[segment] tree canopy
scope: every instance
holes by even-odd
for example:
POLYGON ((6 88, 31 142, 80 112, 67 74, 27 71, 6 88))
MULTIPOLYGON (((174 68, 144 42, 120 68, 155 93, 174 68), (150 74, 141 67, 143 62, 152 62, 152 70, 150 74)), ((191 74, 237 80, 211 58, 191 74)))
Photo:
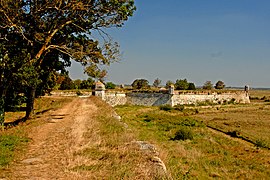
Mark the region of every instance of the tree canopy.
POLYGON ((162 81, 158 78, 154 80, 153 85, 154 87, 158 88, 160 86, 161 82, 162 81))
POLYGON ((194 90, 196 89, 195 84, 187 81, 187 79, 180 79, 178 80, 177 78, 175 85, 176 90, 194 90))
POLYGON ((33 100, 37 87, 42 81, 45 82, 50 73, 56 70, 64 70, 65 67, 70 65, 71 58, 85 66, 85 71, 90 74, 95 73, 92 71, 103 72, 100 65, 107 65, 119 59, 119 47, 106 32, 106 28, 117 27, 121 27, 126 20, 132 15, 136 8, 133 0, 50 0, 22 0, 18 1, 10 0, 0 0, 0 98, 0 102, 4 101, 5 94, 7 90, 12 84, 10 79, 17 78, 19 82, 25 86, 25 93, 28 99, 27 103, 28 111, 33 111, 33 100))
POLYGON ((215 86, 215 89, 224 89, 225 87, 225 83, 223 81, 219 80, 219 82, 218 80, 215 86))
POLYGON ((213 87, 213 85, 211 81, 206 81, 203 86, 203 89, 207 90, 211 90, 213 87))
POLYGON ((138 79, 134 80, 131 86, 135 89, 142 89, 149 88, 149 81, 145 79, 138 79))

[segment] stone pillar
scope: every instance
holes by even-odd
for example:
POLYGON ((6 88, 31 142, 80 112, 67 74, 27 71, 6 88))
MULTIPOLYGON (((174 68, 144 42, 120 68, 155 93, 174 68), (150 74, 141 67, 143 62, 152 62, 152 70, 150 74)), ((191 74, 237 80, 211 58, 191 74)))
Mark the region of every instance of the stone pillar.
POLYGON ((96 81, 95 88, 95 96, 101 97, 103 101, 105 98, 105 86, 102 82, 98 81, 97 83, 96 81))
POLYGON ((172 83, 169 87, 168 91, 170 98, 169 96, 170 100, 170 104, 173 108, 174 104, 175 106, 174 101, 174 86, 172 83))
POLYGON ((174 95, 174 85, 172 84, 170 85, 168 91, 169 89, 169 94, 174 95))
POLYGON ((244 88, 244 89, 246 96, 249 96, 249 86, 247 84, 244 88))

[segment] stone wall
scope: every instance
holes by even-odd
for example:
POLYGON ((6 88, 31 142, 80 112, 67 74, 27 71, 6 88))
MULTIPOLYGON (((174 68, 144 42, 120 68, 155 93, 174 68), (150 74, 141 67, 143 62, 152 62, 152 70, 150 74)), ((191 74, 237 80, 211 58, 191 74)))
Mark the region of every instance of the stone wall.
POLYGON ((227 93, 219 94, 215 93, 211 94, 172 94, 174 95, 159 93, 125 93, 127 94, 121 93, 113 93, 115 94, 106 93, 105 97, 102 99, 104 100, 109 104, 113 106, 118 105, 131 104, 135 105, 154 106, 164 105, 166 104, 174 106, 179 104, 183 105, 184 104, 195 104, 203 102, 210 102, 218 104, 220 104, 232 101, 232 100, 237 103, 250 103, 249 96, 246 92, 238 92, 234 93, 227 93))
POLYGON ((211 102, 217 104, 222 104, 234 100, 235 103, 250 103, 249 96, 249 95, 244 92, 243 93, 239 93, 217 94, 187 94, 173 95, 172 100, 172 104, 170 105, 174 106, 178 104, 184 105, 182 104, 196 104, 202 102, 211 102))
POLYGON ((106 93, 105 97, 102 99, 106 102, 112 106, 121 105, 127 104, 127 98, 125 93, 106 93))
POLYGON ((127 102, 131 104, 137 105, 152 106, 157 106, 167 104, 171 104, 171 99, 172 95, 159 93, 131 93, 127 94, 127 102))

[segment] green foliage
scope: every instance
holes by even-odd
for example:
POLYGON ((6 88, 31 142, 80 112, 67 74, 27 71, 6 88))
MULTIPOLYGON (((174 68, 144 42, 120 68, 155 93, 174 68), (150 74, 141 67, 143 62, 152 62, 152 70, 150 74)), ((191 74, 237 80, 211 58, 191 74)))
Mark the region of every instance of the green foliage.
POLYGON ((187 79, 182 79, 184 80, 179 79, 181 80, 176 80, 175 86, 176 90, 196 90, 195 84, 187 81, 187 79))
POLYGON ((185 127, 181 127, 180 129, 176 131, 174 138, 171 139, 174 140, 184 140, 182 141, 187 140, 192 140, 194 135, 193 134, 192 130, 189 128, 185 127))
MULTIPOLYGON (((9 86, 14 87, 22 87, 24 92, 28 97, 27 109, 33 109, 32 96, 36 95, 42 95, 51 85, 53 78, 49 78, 52 72, 65 71, 65 68, 71 65, 70 59, 72 59, 80 63, 85 67, 85 71, 88 75, 98 79, 103 79, 107 72, 101 69, 102 65, 109 65, 119 59, 119 45, 111 40, 113 39, 103 30, 113 27, 121 27, 133 13, 136 9, 133 0, 129 0, 117 1, 113 0, 103 1, 102 0, 90 1, 79 0, 75 1, 64 1, 59 0, 51 1, 38 1, 30 0, 28 1, 1 1, 0 12, 0 30, 1 34, 0 51, 0 96, 5 96, 9 86), (99 38, 92 35, 93 31, 102 37, 99 38)), ((60 89, 69 89, 74 88, 70 80, 66 80, 60 89)), ((16 91, 17 95, 22 92, 21 90, 16 91)))
POLYGON ((219 80, 216 84, 215 87, 215 89, 224 89, 225 87, 225 86, 224 82, 219 80))
POLYGON ((135 80, 134 80, 131 86, 135 89, 144 89, 149 88, 149 84, 148 80, 144 79, 137 79, 135 80))
POLYGON ((195 84, 193 83, 189 83, 188 90, 196 90, 195 84))
POLYGON ((116 87, 116 85, 115 84, 111 82, 107 82, 105 86, 106 89, 115 89, 116 87))
POLYGON ((213 88, 213 83, 212 85, 211 81, 206 81, 203 86, 203 89, 208 90, 214 89, 213 88))
POLYGON ((173 110, 174 108, 170 105, 161 105, 159 108, 160 110, 169 111, 173 110))
POLYGON ((166 88, 168 88, 172 85, 174 85, 173 81, 169 80, 166 82, 166 88))
POLYGON ((75 89, 75 87, 74 83, 70 77, 68 76, 66 76, 64 80, 62 82, 60 86, 60 90, 68 90, 75 89))
POLYGON ((187 90, 189 86, 189 84, 187 80, 188 79, 182 79, 184 80, 179 79, 181 80, 176 80, 175 86, 176 90, 187 90))
POLYGON ((158 87, 160 86, 161 82, 162 81, 158 78, 154 80, 153 85, 153 86, 157 88, 158 87))
POLYGON ((75 89, 80 89, 80 86, 82 82, 82 80, 78 79, 74 80, 73 82, 75 89))
POLYGON ((14 156, 14 152, 16 149, 21 143, 28 142, 28 139, 22 137, 11 135, 1 135, 0 138, 0 167, 3 167, 7 165, 13 160, 14 156))
POLYGON ((80 89, 92 89, 94 85, 94 80, 90 78, 86 79, 88 80, 83 80, 80 85, 80 89))
POLYGON ((265 140, 259 139, 257 141, 256 139, 255 145, 256 147, 265 148, 270 148, 268 145, 268 144, 265 140))
POLYGON ((174 109, 182 112, 185 108, 185 106, 183 105, 177 104, 179 105, 174 106, 174 109))

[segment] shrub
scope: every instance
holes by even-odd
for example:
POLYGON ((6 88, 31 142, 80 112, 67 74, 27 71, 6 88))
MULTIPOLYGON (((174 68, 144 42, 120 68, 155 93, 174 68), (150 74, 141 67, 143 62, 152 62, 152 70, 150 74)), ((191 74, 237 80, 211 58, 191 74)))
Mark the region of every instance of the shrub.
POLYGON ((256 139, 255 146, 258 147, 265 148, 269 148, 267 142, 261 139, 257 140, 256 139))
POLYGON ((183 126, 196 127, 202 127, 203 125, 203 123, 196 120, 196 119, 191 118, 187 118, 185 119, 181 122, 182 127, 183 126))
POLYGON ((177 130, 173 139, 174 140, 188 140, 188 139, 192 140, 193 138, 193 131, 192 133, 191 129, 184 127, 182 127, 178 130, 177 130))
POLYGON ((174 109, 182 112, 185 108, 184 105, 176 105, 174 108, 174 109))
POLYGON ((116 85, 115 84, 111 82, 107 82, 105 86, 107 90, 108 89, 115 89, 116 87, 116 85))
POLYGON ((234 98, 232 98, 229 102, 228 100, 228 104, 235 104, 236 99, 234 98))
POLYGON ((163 105, 159 107, 161 109, 159 110, 169 111, 173 110, 173 107, 169 105, 163 105))

